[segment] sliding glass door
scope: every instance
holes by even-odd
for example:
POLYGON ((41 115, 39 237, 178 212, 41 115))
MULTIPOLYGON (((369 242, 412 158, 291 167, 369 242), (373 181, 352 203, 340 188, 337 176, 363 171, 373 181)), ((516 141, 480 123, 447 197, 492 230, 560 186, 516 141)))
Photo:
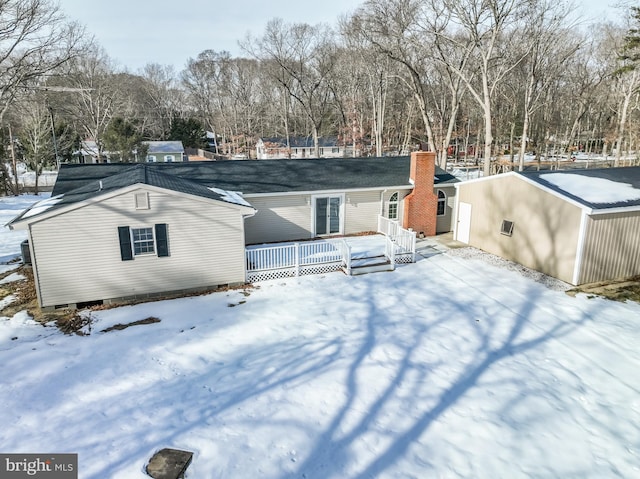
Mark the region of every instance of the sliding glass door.
POLYGON ((315 235, 322 235, 339 234, 341 231, 341 211, 342 197, 315 197, 315 235))

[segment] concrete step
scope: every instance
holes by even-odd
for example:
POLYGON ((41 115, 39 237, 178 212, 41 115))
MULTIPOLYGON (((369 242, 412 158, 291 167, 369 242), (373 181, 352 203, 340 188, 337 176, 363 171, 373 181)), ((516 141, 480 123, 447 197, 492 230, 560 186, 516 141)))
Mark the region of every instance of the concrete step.
POLYGON ((395 266, 388 261, 384 261, 386 262, 381 262, 361 265, 361 266, 352 266, 351 271, 351 276, 387 271, 393 271, 395 266))

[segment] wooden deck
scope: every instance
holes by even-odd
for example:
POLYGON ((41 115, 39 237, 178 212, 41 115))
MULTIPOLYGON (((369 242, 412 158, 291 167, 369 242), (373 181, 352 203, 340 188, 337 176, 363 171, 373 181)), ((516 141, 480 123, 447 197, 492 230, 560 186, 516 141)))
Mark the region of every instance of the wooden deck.
POLYGON ((415 261, 415 233, 396 229, 395 236, 381 234, 324 239, 320 240, 262 245, 254 245, 246 247, 246 281, 252 282, 314 274, 322 274, 341 270, 349 274, 356 274, 360 271, 371 272, 376 269, 371 266, 387 264, 386 268, 381 266, 378 270, 391 270, 399 263, 409 263, 415 261))

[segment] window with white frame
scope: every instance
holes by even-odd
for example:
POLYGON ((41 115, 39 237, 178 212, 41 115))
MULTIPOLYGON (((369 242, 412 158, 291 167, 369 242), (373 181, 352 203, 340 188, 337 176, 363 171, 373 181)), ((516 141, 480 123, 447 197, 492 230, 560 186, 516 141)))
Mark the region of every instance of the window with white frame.
POLYGON ((175 156, 173 155, 165 155, 164 158, 165 162, 174 162, 175 160, 175 156))
POLYGON ((388 206, 388 219, 397 220, 398 218, 399 192, 394 192, 389 199, 388 206))
POLYGON ((440 216, 444 216, 446 211, 446 202, 447 198, 445 193, 441 190, 437 190, 438 199, 437 208, 437 215, 440 216))
POLYGON ((122 261, 130 261, 139 256, 148 256, 169 257, 168 225, 163 223, 159 223, 149 227, 140 227, 118 226, 118 234, 120 246, 120 252, 122 261))
POLYGON ((156 162, 156 157, 153 155, 147 155, 146 160, 148 162, 156 162))
POLYGON ((153 230, 150 226, 143 228, 131 228, 132 243, 134 255, 152 254, 155 253, 153 230))

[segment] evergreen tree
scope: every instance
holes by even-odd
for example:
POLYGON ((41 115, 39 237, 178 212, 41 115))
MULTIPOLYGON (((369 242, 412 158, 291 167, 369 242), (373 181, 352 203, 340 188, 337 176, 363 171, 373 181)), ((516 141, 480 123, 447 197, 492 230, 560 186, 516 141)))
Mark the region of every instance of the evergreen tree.
POLYGON ((117 155, 121 161, 131 161, 145 156, 141 150, 142 142, 142 138, 135 124, 120 117, 116 117, 110 121, 103 137, 104 144, 106 149, 112 156, 117 155))
POLYGON ((168 140, 182 141, 183 146, 186 148, 206 148, 206 134, 201 122, 193 118, 184 119, 180 118, 176 118, 172 123, 168 140))

